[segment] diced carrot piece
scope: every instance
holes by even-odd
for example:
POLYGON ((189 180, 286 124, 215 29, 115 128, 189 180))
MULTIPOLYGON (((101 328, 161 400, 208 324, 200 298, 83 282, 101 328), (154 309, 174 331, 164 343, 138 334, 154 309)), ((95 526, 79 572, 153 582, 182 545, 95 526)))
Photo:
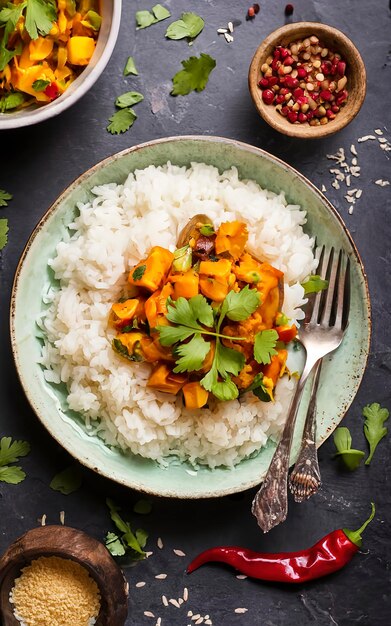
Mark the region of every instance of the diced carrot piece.
POLYGON ((199 382, 189 382, 184 385, 182 389, 184 396, 185 404, 186 408, 193 409, 201 408, 207 404, 208 400, 209 392, 202 387, 199 382))

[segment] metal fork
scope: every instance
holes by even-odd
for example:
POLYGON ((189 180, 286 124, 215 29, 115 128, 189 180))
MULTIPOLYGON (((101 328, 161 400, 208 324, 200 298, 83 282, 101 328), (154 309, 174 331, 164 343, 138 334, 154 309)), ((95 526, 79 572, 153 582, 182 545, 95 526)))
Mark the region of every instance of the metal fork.
POLYGON ((306 381, 316 363, 326 355, 338 348, 342 341, 346 327, 346 322, 348 314, 348 299, 346 295, 349 288, 349 264, 347 256, 342 250, 335 254, 334 248, 328 250, 323 246, 316 249, 315 257, 319 260, 319 265, 322 269, 321 276, 329 281, 328 290, 316 293, 312 299, 312 305, 306 313, 306 317, 300 328, 298 337, 306 351, 306 362, 291 403, 288 415, 281 439, 275 452, 264 480, 252 503, 252 512, 262 530, 266 532, 286 519, 288 505, 287 492, 287 481, 292 440, 298 409, 306 381))

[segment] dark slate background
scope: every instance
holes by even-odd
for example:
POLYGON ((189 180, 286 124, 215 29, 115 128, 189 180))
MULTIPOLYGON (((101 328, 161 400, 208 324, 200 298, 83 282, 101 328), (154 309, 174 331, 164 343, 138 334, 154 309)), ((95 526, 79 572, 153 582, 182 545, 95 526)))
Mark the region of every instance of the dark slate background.
POLYGON ((391 435, 381 442, 371 467, 362 467, 353 473, 344 472, 333 458, 333 441, 327 441, 319 452, 323 486, 319 494, 307 503, 290 505, 289 520, 266 536, 261 535, 249 509, 254 492, 208 501, 177 501, 153 498, 153 512, 146 517, 130 513, 139 495, 83 469, 83 487, 67 497, 48 488, 52 476, 71 463, 69 455, 47 434, 28 405, 18 381, 11 354, 8 321, 10 291, 17 262, 33 228, 59 193, 87 168, 111 154, 138 143, 160 137, 183 134, 211 134, 234 138, 259 146, 284 159, 311 179, 319 187, 326 185, 326 193, 348 225, 363 260, 368 277, 373 309, 372 349, 363 383, 343 423, 351 429, 354 446, 365 449, 361 411, 365 404, 376 401, 391 408, 390 393, 390 210, 390 187, 375 186, 374 180, 390 178, 390 154, 380 150, 377 142, 357 143, 357 138, 381 128, 389 139, 390 39, 390 13, 388 0, 297 0, 293 20, 315 20, 338 27, 353 39, 363 56, 368 71, 368 94, 360 114, 347 128, 328 139, 302 142, 277 134, 258 117, 247 90, 247 70, 254 51, 265 36, 284 23, 284 0, 264 0, 254 22, 244 21, 248 3, 242 0, 166 0, 174 19, 184 10, 195 10, 206 20, 205 28, 191 49, 184 42, 165 41, 166 22, 135 33, 134 10, 149 8, 152 2, 124 0, 123 17, 118 43, 107 69, 87 95, 62 116, 33 127, 1 133, 0 187, 14 193, 14 199, 1 215, 9 218, 9 243, 0 256, 1 316, 0 434, 30 440, 33 452, 22 462, 28 478, 18 486, 0 484, 0 553, 20 534, 37 524, 37 519, 46 512, 48 523, 58 523, 60 510, 65 510, 66 523, 101 539, 111 526, 104 498, 110 495, 128 511, 134 527, 143 527, 150 533, 148 548, 154 555, 125 572, 130 584, 128 626, 155 624, 156 620, 142 615, 146 609, 162 617, 162 626, 186 626, 190 621, 186 611, 210 616, 215 626, 288 626, 298 624, 379 626, 390 622, 391 613, 390 580, 390 467, 391 435), (344 526, 356 528, 368 514, 371 499, 377 503, 377 514, 365 537, 365 548, 342 572, 309 584, 289 587, 236 578, 233 570, 211 565, 188 577, 183 573, 188 559, 212 544, 236 544, 267 551, 296 550, 311 545, 330 530, 344 526), (171 78, 180 68, 180 60, 205 51, 218 60, 205 92, 176 98, 169 96, 171 78), (329 168, 335 165, 325 156, 343 146, 347 153, 352 143, 358 148, 361 177, 353 181, 364 193, 349 216, 343 190, 332 189, 329 168), (106 132, 107 119, 114 112, 113 97, 133 88, 142 92, 146 100, 137 106, 138 120, 126 135, 112 136, 106 132), (231 46, 215 33, 231 19, 242 20, 231 46), (181 609, 163 606, 160 597, 179 598, 187 585, 190 599, 181 609), (140 76, 124 78, 122 72, 127 55, 134 55, 140 76), (183 550, 188 557, 182 559, 173 553, 174 547, 183 550), (249 609, 244 615, 233 612, 237 606, 249 609), (157 537, 163 538, 164 549, 156 548, 157 537), (160 572, 169 574, 165 580, 154 579, 160 572), (142 589, 134 586, 139 580, 147 583, 142 589))

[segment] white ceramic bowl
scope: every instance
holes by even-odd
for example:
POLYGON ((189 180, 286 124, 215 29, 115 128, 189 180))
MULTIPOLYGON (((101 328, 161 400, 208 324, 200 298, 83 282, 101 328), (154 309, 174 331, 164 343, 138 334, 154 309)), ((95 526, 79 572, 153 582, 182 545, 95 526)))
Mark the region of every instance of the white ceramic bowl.
POLYGON ((105 68, 112 54, 118 35, 121 16, 122 0, 103 0, 101 4, 102 24, 94 54, 89 64, 64 93, 59 98, 48 104, 31 106, 12 113, 0 113, 0 130, 18 128, 38 123, 55 116, 74 104, 78 100, 92 87, 105 68))

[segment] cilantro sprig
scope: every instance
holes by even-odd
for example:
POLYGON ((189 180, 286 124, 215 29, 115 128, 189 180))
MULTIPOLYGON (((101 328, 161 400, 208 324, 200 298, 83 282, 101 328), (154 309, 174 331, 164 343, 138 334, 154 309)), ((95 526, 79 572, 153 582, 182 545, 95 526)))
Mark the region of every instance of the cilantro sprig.
POLYGON ((348 469, 352 471, 358 468, 365 454, 364 452, 352 448, 352 438, 349 429, 346 427, 340 427, 335 430, 333 437, 337 451, 335 455, 340 457, 348 469))
POLYGON ((174 21, 168 27, 165 35, 167 39, 178 40, 186 38, 190 41, 192 41, 200 34, 204 27, 204 20, 196 14, 192 12, 185 12, 181 14, 181 19, 174 21))
POLYGON ((13 196, 13 195, 2 189, 0 189, 0 207, 4 207, 8 206, 8 201, 12 200, 13 196))
POLYGON ((141 10, 136 12, 135 17, 136 18, 137 30, 146 28, 156 23, 165 20, 171 16, 171 12, 160 4, 156 4, 156 5, 152 7, 151 11, 145 10, 141 10))
POLYGON ((56 491, 58 491, 64 495, 68 495, 76 491, 81 487, 82 483, 82 477, 80 469, 77 465, 71 465, 55 475, 52 480, 50 484, 50 488, 56 491))
POLYGON ((364 433, 370 448, 369 455, 365 461, 365 465, 370 465, 376 448, 379 443, 386 435, 388 431, 387 427, 384 426, 384 422, 389 418, 389 411, 386 407, 381 407, 379 403, 373 403, 370 405, 365 406, 362 412, 365 418, 364 427, 364 433))
POLYGON ((173 84, 173 88, 171 92, 172 96, 182 95, 186 95, 193 91, 200 92, 204 90, 208 82, 210 73, 216 66, 216 61, 209 54, 201 53, 200 58, 193 56, 188 59, 181 62, 183 69, 177 72, 172 79, 173 84))
POLYGON ((111 499, 107 498, 106 503, 109 509, 110 516, 116 527, 120 531, 120 535, 109 531, 106 536, 105 544, 107 548, 113 556, 127 556, 132 560, 140 560, 145 558, 146 554, 143 549, 145 547, 148 535, 143 529, 137 529, 134 534, 129 523, 123 520, 119 514, 120 508, 111 499))
POLYGON ((12 437, 2 437, 0 441, 0 482, 5 482, 11 484, 17 484, 21 482, 25 479, 26 475, 22 468, 18 466, 10 465, 11 463, 18 462, 20 458, 29 454, 30 450, 30 444, 25 441, 16 440, 12 442, 12 437))

